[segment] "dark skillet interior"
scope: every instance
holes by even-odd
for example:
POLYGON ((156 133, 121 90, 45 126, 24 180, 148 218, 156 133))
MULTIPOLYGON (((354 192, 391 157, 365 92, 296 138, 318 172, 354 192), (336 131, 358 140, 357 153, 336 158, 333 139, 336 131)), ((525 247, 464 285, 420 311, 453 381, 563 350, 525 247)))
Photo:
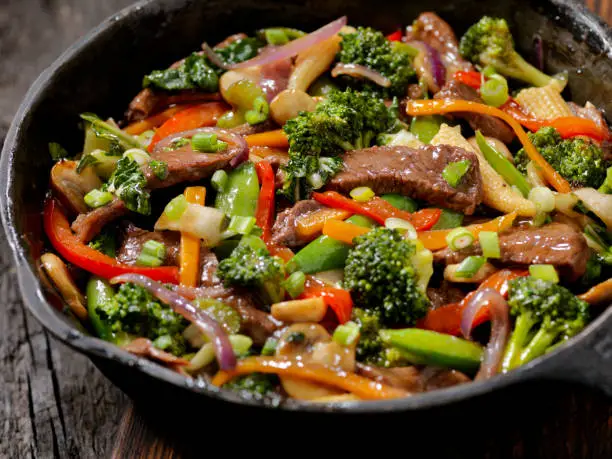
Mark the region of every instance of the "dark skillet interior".
MULTIPOLYGON (((105 342, 89 337, 46 301, 35 275, 35 261, 44 245, 40 214, 46 190, 51 163, 47 150, 48 141, 59 142, 71 151, 79 151, 83 132, 77 130, 78 114, 87 111, 120 119, 129 99, 139 91, 143 75, 154 68, 162 68, 198 48, 204 39, 213 43, 230 34, 266 26, 283 25, 312 30, 342 15, 348 15, 350 24, 364 24, 388 31, 407 25, 423 10, 435 10, 460 33, 484 14, 503 16, 511 21, 518 46, 526 56, 530 56, 534 34, 540 34, 544 41, 549 74, 567 69, 570 74, 570 89, 573 100, 581 104, 588 100, 612 113, 612 34, 605 26, 579 6, 567 1, 531 2, 526 0, 479 2, 468 0, 416 2, 393 0, 382 3, 365 0, 340 1, 318 0, 287 2, 271 0, 198 1, 180 0, 162 0, 141 3, 110 19, 64 55, 34 84, 15 119, 5 145, 2 160, 3 220, 16 257, 21 287, 26 303, 35 316, 57 337, 90 357, 110 379, 135 398, 145 399, 159 393, 170 404, 181 406, 185 403, 214 403, 222 400, 241 401, 233 394, 223 394, 202 384, 187 384, 185 379, 160 367, 138 359, 105 342)), ((313 411, 328 410, 384 413, 433 407, 468 398, 520 380, 543 376, 583 379, 612 393, 611 346, 606 337, 612 329, 612 310, 608 310, 575 340, 539 362, 485 383, 477 383, 399 400, 345 407, 301 406, 292 401, 283 406, 313 411)))

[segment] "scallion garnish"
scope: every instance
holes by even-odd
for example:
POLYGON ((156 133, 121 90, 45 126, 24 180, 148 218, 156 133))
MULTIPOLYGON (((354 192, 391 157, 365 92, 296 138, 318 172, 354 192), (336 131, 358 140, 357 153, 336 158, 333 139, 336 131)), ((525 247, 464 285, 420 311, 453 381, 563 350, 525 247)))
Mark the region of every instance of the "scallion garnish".
POLYGON ((443 170, 442 175, 445 180, 450 186, 454 188, 458 186, 462 179, 469 169, 471 165, 471 160, 463 160, 449 163, 443 170))
POLYGON ((497 232, 491 231, 481 231, 478 235, 483 254, 487 258, 492 258, 497 259, 501 258, 499 239, 497 232))

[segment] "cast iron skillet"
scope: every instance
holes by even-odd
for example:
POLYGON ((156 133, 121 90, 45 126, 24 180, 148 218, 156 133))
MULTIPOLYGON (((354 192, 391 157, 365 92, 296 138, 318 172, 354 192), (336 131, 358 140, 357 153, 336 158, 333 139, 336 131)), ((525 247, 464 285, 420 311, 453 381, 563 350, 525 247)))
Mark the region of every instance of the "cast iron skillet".
MULTIPOLYGON (((227 407, 227 403, 254 404, 201 382, 194 382, 91 336, 48 302, 38 278, 35 263, 44 244, 40 214, 47 187, 51 163, 47 150, 48 141, 59 142, 71 151, 78 151, 83 134, 77 129, 78 114, 87 111, 120 117, 128 102, 138 91, 144 74, 155 68, 162 68, 197 48, 204 39, 212 43, 232 33, 268 26, 283 25, 312 30, 342 15, 348 15, 351 24, 365 24, 389 31, 409 23, 423 10, 436 11, 460 33, 484 14, 503 16, 511 22, 518 47, 529 57, 534 34, 540 34, 545 44, 549 74, 566 69, 570 72, 570 90, 575 101, 582 104, 587 100, 612 112, 612 32, 582 6, 567 0, 536 2, 521 0, 487 2, 434 0, 426 2, 389 1, 381 8, 380 3, 367 0, 336 1, 312 0, 288 3, 271 0, 244 0, 196 2, 185 0, 150 0, 139 2, 108 19, 69 49, 37 79, 27 94, 13 122, 5 142, 1 161, 2 219, 14 255, 19 284, 26 306, 55 337, 92 359, 105 375, 130 395, 140 399, 161 394, 168 404, 199 403, 227 407)), ((293 401, 284 402, 281 407, 290 411, 380 413, 416 411, 462 401, 522 381, 537 379, 575 380, 597 387, 612 396, 612 308, 607 309, 578 336, 549 355, 508 374, 486 381, 459 386, 402 399, 349 405, 308 405, 293 401)))

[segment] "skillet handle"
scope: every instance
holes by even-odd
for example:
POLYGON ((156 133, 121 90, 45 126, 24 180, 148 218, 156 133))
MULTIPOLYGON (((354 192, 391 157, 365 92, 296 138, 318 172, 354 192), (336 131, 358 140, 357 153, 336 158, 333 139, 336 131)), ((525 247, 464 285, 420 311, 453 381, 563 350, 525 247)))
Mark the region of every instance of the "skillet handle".
POLYGON ((612 397, 612 314, 608 314, 600 325, 586 336, 559 358, 557 363, 546 371, 545 374, 555 379, 577 382, 602 390, 607 395, 612 397))

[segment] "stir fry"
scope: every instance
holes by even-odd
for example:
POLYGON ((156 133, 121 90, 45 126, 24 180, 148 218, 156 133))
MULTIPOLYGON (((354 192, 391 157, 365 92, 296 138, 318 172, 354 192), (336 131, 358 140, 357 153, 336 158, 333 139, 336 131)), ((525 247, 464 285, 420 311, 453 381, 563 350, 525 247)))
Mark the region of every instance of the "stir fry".
POLYGON ((566 74, 548 75, 518 53, 507 21, 484 16, 458 40, 450 26, 434 13, 425 12, 405 29, 384 31, 348 25, 346 16, 309 33, 283 26, 232 35, 212 47, 206 43, 184 59, 143 76, 142 87, 119 122, 90 113, 80 115, 85 138, 82 150, 74 155, 55 142, 49 145, 53 163, 43 219, 50 250, 40 258, 41 277, 63 300, 67 312, 98 337, 191 378, 200 378, 251 399, 281 402, 288 397, 317 403, 394 398, 495 377, 542 357, 582 331, 612 301, 612 160, 609 128, 601 112, 589 102, 582 106, 565 99, 566 74))

